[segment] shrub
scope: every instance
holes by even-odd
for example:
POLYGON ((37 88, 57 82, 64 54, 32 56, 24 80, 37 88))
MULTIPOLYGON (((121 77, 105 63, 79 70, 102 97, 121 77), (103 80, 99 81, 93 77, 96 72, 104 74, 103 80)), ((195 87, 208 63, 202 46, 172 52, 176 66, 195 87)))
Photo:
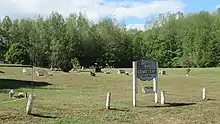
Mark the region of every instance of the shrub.
POLYGON ((13 43, 10 47, 8 51, 5 56, 6 58, 6 62, 12 64, 30 64, 30 58, 28 53, 25 47, 21 44, 17 43, 13 43))
POLYGON ((73 67, 73 68, 78 69, 80 66, 79 60, 76 58, 72 59, 71 58, 71 63, 73 67))
POLYGON ((72 61, 66 60, 62 60, 64 61, 60 61, 58 65, 61 69, 63 72, 69 72, 73 67, 72 63, 70 62, 72 61))

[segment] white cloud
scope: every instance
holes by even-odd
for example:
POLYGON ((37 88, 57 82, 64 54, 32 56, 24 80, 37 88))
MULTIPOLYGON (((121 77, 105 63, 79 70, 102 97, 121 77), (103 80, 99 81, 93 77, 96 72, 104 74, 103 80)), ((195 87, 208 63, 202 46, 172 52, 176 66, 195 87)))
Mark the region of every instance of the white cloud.
POLYGON ((70 13, 75 12, 84 12, 90 20, 97 21, 102 17, 107 16, 114 16, 117 20, 122 20, 128 17, 143 18, 156 14, 167 12, 172 12, 183 11, 184 5, 185 7, 184 3, 179 0, 158 0, 156 1, 152 0, 152 2, 130 2, 125 0, 121 0, 117 2, 106 2, 103 0, 1 0, 0 9, 0 16, 10 15, 25 15, 36 14, 47 15, 51 13, 53 11, 57 11, 61 13, 65 16, 68 16, 70 13))
POLYGON ((127 29, 132 29, 145 30, 145 24, 129 24, 127 25, 126 26, 127 29))
POLYGON ((216 6, 216 9, 220 8, 220 4, 216 6))

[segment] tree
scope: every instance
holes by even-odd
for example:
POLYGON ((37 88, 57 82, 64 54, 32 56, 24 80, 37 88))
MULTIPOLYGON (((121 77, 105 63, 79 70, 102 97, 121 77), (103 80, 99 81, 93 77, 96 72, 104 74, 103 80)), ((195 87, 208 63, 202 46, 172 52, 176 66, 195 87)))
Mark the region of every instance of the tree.
POLYGON ((30 64, 30 60, 28 52, 27 52, 25 47, 18 43, 13 43, 10 47, 8 52, 7 52, 5 56, 6 60, 6 62, 13 64, 30 64))

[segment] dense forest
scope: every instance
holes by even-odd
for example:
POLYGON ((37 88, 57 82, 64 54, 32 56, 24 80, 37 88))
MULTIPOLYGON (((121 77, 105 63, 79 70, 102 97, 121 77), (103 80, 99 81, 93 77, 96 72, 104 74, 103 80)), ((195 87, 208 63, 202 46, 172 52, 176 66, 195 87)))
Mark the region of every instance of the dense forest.
POLYGON ((196 13, 184 14, 179 12, 174 14, 167 13, 159 15, 153 18, 146 20, 146 30, 144 31, 133 29, 126 29, 126 25, 113 19, 104 18, 97 23, 95 23, 87 19, 87 17, 80 13, 79 14, 73 13, 66 18, 57 12, 53 12, 46 18, 39 16, 34 19, 32 18, 12 19, 6 15, 0 22, 0 60, 10 63, 31 64, 42 67, 50 67, 50 65, 56 65, 62 61, 74 62, 86 67, 93 66, 95 62, 103 66, 108 65, 116 67, 132 67, 132 61, 145 57, 151 57, 158 61, 160 67, 180 67, 186 64, 195 67, 215 67, 220 66, 220 8, 217 11, 212 13, 203 11, 196 13))

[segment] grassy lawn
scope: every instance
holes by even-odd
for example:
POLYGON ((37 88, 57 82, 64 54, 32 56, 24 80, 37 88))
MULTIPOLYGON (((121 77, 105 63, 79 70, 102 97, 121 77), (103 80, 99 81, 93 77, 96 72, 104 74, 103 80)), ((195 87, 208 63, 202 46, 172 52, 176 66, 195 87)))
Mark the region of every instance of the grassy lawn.
MULTIPOLYGON (((0 67, 0 123, 9 124, 14 123, 18 124, 31 123, 39 123, 54 124, 58 123, 67 124, 75 124, 79 123, 86 124, 127 124, 131 123, 140 124, 149 124, 153 123, 158 124, 192 124, 196 123, 201 124, 216 123, 220 123, 220 93, 219 89, 220 85, 220 68, 192 69, 190 77, 185 76, 185 69, 164 69, 167 71, 167 75, 159 75, 159 91, 166 91, 166 105, 162 105, 154 103, 154 94, 142 94, 141 89, 142 86, 153 86, 153 82, 145 82, 139 81, 139 92, 137 95, 137 107, 132 107, 132 75, 118 75, 116 69, 109 69, 113 74, 107 74, 97 73, 96 77, 92 77, 88 72, 83 72, 79 73, 73 72, 69 73, 57 72, 52 72, 54 76, 48 77, 38 77, 34 74, 34 83, 30 82, 32 78, 31 69, 27 69, 27 73, 22 74, 22 67, 13 68, 15 67, 0 67), (15 92, 25 91, 36 94, 36 99, 34 102, 33 115, 25 115, 26 103, 26 99, 15 101, 11 101, 15 99, 8 97, 8 90, 11 87, 15 88, 15 92), (105 110, 105 100, 107 91, 112 93, 111 110, 105 110), (207 101, 201 100, 201 91, 203 87, 207 87, 207 101)), ((126 69, 131 73, 132 69, 126 69)))

